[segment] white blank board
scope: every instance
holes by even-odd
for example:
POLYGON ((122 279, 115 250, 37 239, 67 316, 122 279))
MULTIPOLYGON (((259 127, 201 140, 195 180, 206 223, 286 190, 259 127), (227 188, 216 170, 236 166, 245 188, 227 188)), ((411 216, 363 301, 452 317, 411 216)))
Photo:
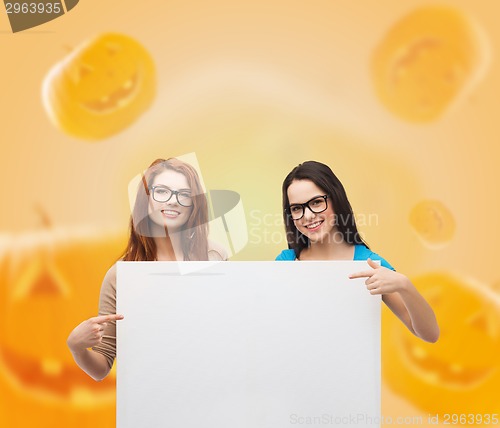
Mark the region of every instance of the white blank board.
POLYGON ((189 262, 189 269, 184 269, 175 262, 119 262, 117 270, 117 312, 126 316, 117 325, 117 428, 157 427, 184 428, 277 428, 320 425, 349 426, 356 420, 356 426, 377 426, 380 414, 380 296, 370 296, 362 279, 349 280, 347 274, 368 269, 367 262, 357 261, 312 262, 189 262))

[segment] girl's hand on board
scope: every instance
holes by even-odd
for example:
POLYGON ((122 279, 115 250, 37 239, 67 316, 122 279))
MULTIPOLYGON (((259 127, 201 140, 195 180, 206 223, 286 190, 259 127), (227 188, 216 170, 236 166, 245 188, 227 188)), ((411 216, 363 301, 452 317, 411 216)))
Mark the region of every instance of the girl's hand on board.
POLYGON ((396 292, 403 293, 408 290, 411 284, 407 277, 402 274, 386 268, 376 263, 371 259, 367 259, 367 263, 373 270, 359 272, 349 275, 349 279, 362 278, 367 278, 365 282, 370 294, 374 295, 381 294, 379 295, 394 293, 396 292))
POLYGON ((82 351, 93 346, 95 346, 101 343, 105 326, 109 322, 124 319, 123 315, 119 314, 111 314, 109 315, 104 315, 90 318, 79 324, 70 334, 67 340, 67 343, 72 352, 82 351))

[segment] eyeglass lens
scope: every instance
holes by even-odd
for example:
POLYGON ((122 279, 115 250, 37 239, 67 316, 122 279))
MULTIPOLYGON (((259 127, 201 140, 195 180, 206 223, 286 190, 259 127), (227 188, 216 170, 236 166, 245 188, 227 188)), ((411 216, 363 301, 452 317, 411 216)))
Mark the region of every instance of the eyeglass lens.
POLYGON ((303 217, 305 211, 305 207, 307 207, 314 213, 319 213, 325 211, 327 208, 327 203, 326 198, 322 197, 318 197, 311 200, 306 203, 302 204, 295 204, 290 206, 290 212, 292 219, 297 220, 303 217))
POLYGON ((166 187, 160 186, 156 186, 152 188, 153 192, 153 199, 158 202, 167 202, 171 199, 173 195, 175 195, 178 203, 183 206, 191 206, 193 202, 192 197, 190 193, 185 191, 174 191, 166 187))

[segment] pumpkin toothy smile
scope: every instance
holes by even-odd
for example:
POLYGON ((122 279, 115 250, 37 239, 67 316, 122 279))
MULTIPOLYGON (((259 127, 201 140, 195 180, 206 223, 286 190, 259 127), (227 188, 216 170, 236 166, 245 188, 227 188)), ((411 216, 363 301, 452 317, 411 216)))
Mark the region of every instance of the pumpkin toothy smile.
POLYGON ((417 345, 413 345, 406 341, 404 345, 406 358, 408 358, 411 367, 416 368, 423 379, 432 384, 443 384, 458 389, 469 388, 482 383, 487 378, 496 370, 490 367, 467 367, 455 362, 447 362, 428 354, 423 347, 417 345))
MULTIPOLYGON (((446 357, 440 355, 432 352, 432 348, 426 349, 427 344, 415 343, 405 338, 403 342, 404 355, 407 362, 412 369, 417 371, 422 378, 429 383, 434 384, 439 384, 456 389, 465 389, 477 386, 484 382, 496 369, 490 365, 486 365, 480 362, 473 363, 472 361, 467 362, 463 359, 461 362, 458 354, 454 360, 446 360, 446 357)), ((469 328, 478 333, 490 338, 497 337, 498 329, 495 320, 489 314, 485 307, 479 307, 463 321, 463 326, 469 328)), ((442 290, 437 287, 427 291, 427 297, 429 302, 435 306, 442 305, 444 299, 442 290)))
POLYGON ((135 97, 137 91, 139 78, 136 72, 132 77, 127 80, 119 89, 107 95, 102 96, 100 99, 83 102, 82 105, 87 109, 100 114, 105 114, 116 110, 116 109, 127 105, 131 99, 135 97))
POLYGON ((68 396, 80 401, 84 394, 88 399, 100 400, 98 397, 109 396, 112 398, 111 394, 114 389, 115 376, 110 376, 99 383, 90 381, 88 376, 75 365, 66 365, 54 360, 43 360, 37 361, 26 357, 13 351, 10 351, 4 348, 0 348, 0 364, 5 365, 12 381, 20 386, 24 389, 35 391, 53 396, 62 399, 67 399, 68 396))
POLYGON ((382 341, 382 355, 383 375, 389 387, 395 392, 406 398, 421 409, 441 414, 462 412, 465 408, 469 412, 479 414, 497 406, 498 377, 500 372, 497 358, 500 348, 500 296, 487 286, 471 278, 464 278, 448 272, 434 272, 413 278, 412 282, 434 310, 440 325, 440 337, 436 343, 426 343, 414 336, 400 334, 402 330, 390 316, 383 316, 383 326, 388 339, 382 341))
MULTIPOLYGON (((97 409, 112 411, 115 395, 115 369, 111 370, 109 377, 97 383, 74 363, 66 344, 68 334, 78 321, 96 310, 96 295, 99 291, 103 276, 125 243, 125 236, 82 227, 73 229, 62 229, 56 228, 14 235, 8 240, 12 253, 3 260, 3 267, 10 273, 1 275, 0 288, 0 383, 2 402, 1 426, 18 426, 7 421, 25 419, 34 421, 25 425, 45 425, 44 414, 37 411, 26 411, 24 416, 19 414, 19 409, 45 408, 64 418, 63 409, 84 414, 97 409)), ((62 425, 74 426, 75 418, 68 422, 53 418, 62 425)), ((50 219, 45 219, 44 223, 50 226, 50 219)))

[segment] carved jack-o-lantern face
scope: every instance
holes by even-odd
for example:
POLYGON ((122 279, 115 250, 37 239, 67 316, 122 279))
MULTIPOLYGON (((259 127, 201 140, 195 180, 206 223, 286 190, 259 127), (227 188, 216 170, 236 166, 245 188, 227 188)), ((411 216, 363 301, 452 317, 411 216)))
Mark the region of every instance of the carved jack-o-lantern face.
POLYGON ((497 393, 500 382, 500 363, 498 357, 500 353, 500 296, 490 289, 446 274, 435 273, 416 278, 414 284, 429 302, 435 311, 441 331, 440 339, 434 344, 426 343, 403 330, 391 314, 384 314, 383 321, 384 336, 382 361, 384 379, 393 390, 405 397, 424 410, 435 413, 498 413, 500 409, 497 393))
POLYGON ((2 272, 0 277, 0 394, 6 406, 0 414, 0 426, 14 426, 22 420, 24 425, 41 426, 46 422, 48 427, 53 420, 63 418, 66 426, 77 426, 89 416, 95 417, 96 412, 112 423, 114 416, 114 379, 112 375, 100 383, 96 383, 76 366, 66 345, 66 339, 70 331, 81 321, 97 314, 99 290, 105 272, 119 256, 125 245, 124 237, 88 235, 84 233, 47 231, 5 238, 0 265, 2 272), (26 409, 40 410, 26 413, 26 409))
POLYGON ((423 200, 416 204, 410 212, 409 221, 420 240, 429 248, 438 248, 444 246, 453 238, 455 231, 455 222, 453 214, 450 211, 443 203, 437 200, 432 200, 423 200))
POLYGON ((44 81, 43 92, 44 103, 53 121, 65 131, 74 136, 91 139, 100 139, 113 135, 129 125, 148 108, 154 98, 156 86, 155 70, 152 58, 142 45, 130 37, 118 34, 109 33, 85 43, 52 69, 44 81))
POLYGON ((484 72, 489 60, 488 49, 477 26, 466 16, 455 8, 440 6, 425 6, 414 11, 395 24, 374 51, 372 66, 372 76, 376 91, 380 99, 391 112, 406 120, 414 122, 425 122, 434 120, 441 116, 459 96, 466 93, 484 72))

